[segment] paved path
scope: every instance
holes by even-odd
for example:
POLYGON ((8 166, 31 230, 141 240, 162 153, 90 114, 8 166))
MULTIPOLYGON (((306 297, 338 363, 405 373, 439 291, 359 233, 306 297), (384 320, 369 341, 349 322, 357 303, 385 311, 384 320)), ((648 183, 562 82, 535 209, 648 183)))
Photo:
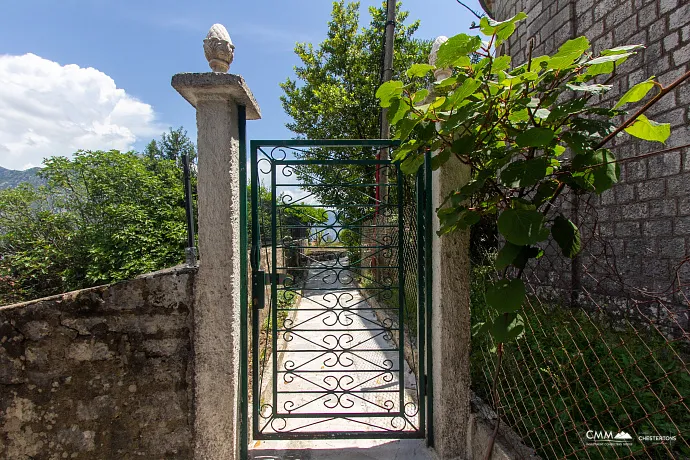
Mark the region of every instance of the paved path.
MULTIPOLYGON (((279 413, 302 416, 299 418, 268 418, 271 409, 267 406, 260 424, 266 432, 350 432, 413 431, 417 425, 415 378, 404 359, 400 370, 400 352, 391 335, 400 333, 388 323, 381 323, 366 299, 379 291, 358 290, 354 283, 345 259, 312 263, 299 307, 285 322, 285 328, 280 331, 275 364, 277 372, 277 394, 273 394, 270 383, 263 393, 263 402, 276 407, 279 413), (404 407, 408 417, 394 416, 404 407)), ((253 459, 388 459, 427 458, 423 440, 365 440, 329 441, 257 441, 251 445, 253 459)))

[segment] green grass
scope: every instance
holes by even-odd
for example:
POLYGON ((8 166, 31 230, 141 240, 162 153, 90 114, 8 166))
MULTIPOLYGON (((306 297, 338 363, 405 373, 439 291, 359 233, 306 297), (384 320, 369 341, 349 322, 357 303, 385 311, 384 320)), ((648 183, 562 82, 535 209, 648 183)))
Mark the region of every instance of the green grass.
MULTIPOLYGON (((499 390, 503 420, 522 436, 525 443, 537 449, 542 458, 614 458, 632 455, 647 458, 679 458, 690 455, 690 414, 687 401, 690 394, 690 376, 687 369, 687 341, 670 341, 655 330, 631 323, 613 325, 608 316, 581 309, 547 306, 534 302, 524 308, 526 335, 515 343, 506 346, 499 390), (582 439, 589 429, 631 433, 635 439, 631 447, 586 447, 582 439), (636 435, 681 435, 667 447, 637 441, 636 435)), ((472 337, 471 371, 473 389, 488 403, 496 356, 488 351, 494 346, 487 336, 472 337)), ((490 272, 485 266, 473 269, 471 303, 473 324, 491 315, 482 295, 490 272)))

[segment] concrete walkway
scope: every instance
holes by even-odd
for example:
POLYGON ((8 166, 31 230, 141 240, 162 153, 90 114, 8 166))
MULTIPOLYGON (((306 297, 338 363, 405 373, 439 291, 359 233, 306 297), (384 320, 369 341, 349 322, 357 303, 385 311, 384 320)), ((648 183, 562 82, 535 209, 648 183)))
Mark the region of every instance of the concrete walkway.
MULTIPOLYGON (((270 381, 261 399, 264 405, 260 425, 265 433, 308 433, 357 432, 366 433, 398 431, 415 431, 418 424, 415 378, 404 358, 400 369, 401 354, 391 335, 400 333, 388 321, 380 322, 367 300, 381 290, 359 290, 347 268, 348 260, 343 257, 334 260, 313 262, 309 269, 299 308, 286 319, 284 329, 279 330, 276 359, 266 371, 277 376, 275 395, 270 381), (270 417, 272 407, 288 417, 270 417), (407 417, 399 417, 401 406, 407 417)), ((296 441, 256 441, 252 443, 250 456, 254 459, 431 459, 422 440, 394 440, 296 441)))

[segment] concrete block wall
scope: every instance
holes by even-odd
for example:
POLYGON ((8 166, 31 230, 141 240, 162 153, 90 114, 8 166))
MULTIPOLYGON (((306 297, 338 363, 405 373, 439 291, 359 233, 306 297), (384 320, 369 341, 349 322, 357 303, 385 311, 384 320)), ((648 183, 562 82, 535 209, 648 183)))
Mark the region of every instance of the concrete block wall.
POLYGON ((192 370, 191 323, 196 269, 180 268, 155 273, 110 286, 97 287, 0 308, 0 458, 11 460, 104 459, 192 459, 191 380, 192 370))
MULTIPOLYGON (((620 183, 593 201, 601 234, 613 250, 617 269, 629 285, 653 291, 663 291, 669 287, 677 266, 690 252, 690 148, 686 147, 690 142, 690 84, 685 83, 666 96, 648 112, 649 119, 672 124, 672 134, 666 145, 635 140, 626 135, 617 140, 611 147, 618 159, 626 159, 661 150, 669 150, 646 157, 622 163, 620 183)), ((518 27, 516 34, 505 46, 504 52, 511 55, 516 66, 526 60, 529 40, 534 39, 533 56, 552 54, 568 39, 583 35, 589 39, 595 52, 615 46, 630 44, 644 44, 646 48, 623 64, 613 82, 613 89, 595 102, 604 106, 611 106, 633 85, 653 75, 664 85, 668 85, 690 69, 690 3, 686 0, 521 0, 517 1, 497 0, 491 3, 493 18, 504 20, 523 10, 529 18, 518 27)), ((690 273, 685 271, 680 273, 686 280, 690 273)), ((589 282, 583 276, 582 283, 589 282)))

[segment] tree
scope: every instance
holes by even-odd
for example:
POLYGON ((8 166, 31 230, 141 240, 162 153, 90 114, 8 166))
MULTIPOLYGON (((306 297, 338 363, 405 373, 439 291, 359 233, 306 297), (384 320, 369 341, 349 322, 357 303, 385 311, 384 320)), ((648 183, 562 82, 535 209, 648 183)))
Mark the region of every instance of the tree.
POLYGON ((111 151, 78 151, 73 158, 55 157, 45 160, 45 167, 39 173, 48 182, 45 187, 35 188, 27 185, 16 189, 0 191, 0 275, 6 283, 0 283, 0 302, 23 300, 95 285, 128 279, 140 274, 174 265, 184 260, 185 236, 184 196, 178 168, 173 160, 153 159, 130 152, 111 151), (4 290, 10 283, 13 288, 4 290))
MULTIPOLYGON (((385 6, 368 8, 371 18, 368 28, 359 29, 359 3, 334 2, 326 39, 317 47, 307 43, 297 43, 295 50, 303 64, 295 68, 296 80, 289 78, 280 85, 285 94, 280 98, 284 109, 292 119, 286 126, 300 138, 315 139, 379 139, 379 122, 380 110, 375 96, 376 90, 381 82, 384 31, 386 19, 385 6)), ((394 49, 393 77, 407 79, 401 70, 427 57, 430 50, 430 42, 412 38, 419 25, 419 20, 405 26, 409 13, 400 10, 399 2, 397 16, 394 49)), ((341 169, 312 165, 298 167, 298 176, 309 190, 325 203, 334 204, 341 202, 361 202, 362 198, 351 194, 362 192, 315 187, 310 190, 309 183, 336 183, 345 174, 341 169)), ((348 149, 326 152, 321 149, 294 152, 296 156, 303 158, 374 158, 377 152, 372 148, 358 150, 348 149)), ((351 166, 345 172, 349 178, 357 178, 363 183, 372 183, 375 167, 351 166)))
MULTIPOLYGON (((296 204, 288 206, 281 206, 276 208, 278 212, 277 218, 279 225, 298 225, 304 228, 305 235, 309 235, 312 228, 324 225, 328 222, 328 214, 326 210, 322 208, 296 204)), ((258 213, 261 238, 264 241, 268 241, 271 236, 270 230, 271 222, 271 213, 272 193, 265 187, 259 184, 257 209, 258 213)), ((249 216, 249 240, 251 241, 252 230, 251 217, 251 213, 249 216)), ((277 200, 277 203, 285 203, 290 201, 282 199, 287 195, 280 195, 277 200)), ((251 195, 251 185, 247 190, 248 202, 251 195)), ((278 237, 287 236, 288 230, 283 230, 284 235, 277 235, 278 237)), ((249 202, 247 208, 250 208, 249 202)))
POLYGON ((152 140, 146 147, 144 153, 148 158, 170 160, 174 161, 177 165, 181 165, 181 158, 184 153, 188 156, 190 163, 196 162, 196 148, 193 142, 189 138, 186 130, 182 127, 175 129, 169 128, 169 131, 162 133, 160 141, 152 140))

